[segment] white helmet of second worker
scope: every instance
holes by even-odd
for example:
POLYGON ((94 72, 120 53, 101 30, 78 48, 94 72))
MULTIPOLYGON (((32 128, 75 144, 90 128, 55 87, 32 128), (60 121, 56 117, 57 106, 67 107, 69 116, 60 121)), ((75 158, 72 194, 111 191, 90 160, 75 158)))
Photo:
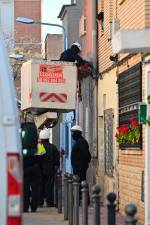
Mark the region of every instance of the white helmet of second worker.
POLYGON ((50 130, 48 128, 44 128, 44 129, 40 131, 39 136, 40 139, 49 139, 50 137, 50 130))
POLYGON ((74 42, 74 44, 73 42, 71 46, 75 46, 79 48, 78 49, 81 51, 82 50, 81 46, 78 42, 74 42))
POLYGON ((72 127, 71 130, 72 132, 77 131, 81 132, 81 134, 83 130, 82 129, 79 125, 76 125, 72 127))

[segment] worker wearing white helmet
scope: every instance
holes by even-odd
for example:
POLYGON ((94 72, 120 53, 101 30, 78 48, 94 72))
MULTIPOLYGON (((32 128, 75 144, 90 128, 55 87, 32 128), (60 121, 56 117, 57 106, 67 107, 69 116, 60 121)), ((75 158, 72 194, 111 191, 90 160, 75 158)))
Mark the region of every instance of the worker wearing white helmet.
POLYGON ((80 43, 76 42, 73 42, 71 46, 76 46, 81 52, 82 49, 80 43))
POLYGON ((43 144, 41 143, 42 141, 40 140, 45 139, 49 139, 50 135, 50 133, 49 129, 45 128, 46 129, 41 130, 39 136, 38 144, 37 147, 37 151, 36 155, 38 156, 42 156, 42 155, 46 154, 46 151, 43 144))
POLYGON ((57 147, 53 144, 49 143, 50 134, 50 130, 48 128, 44 128, 44 129, 40 131, 39 136, 40 142, 44 148, 46 153, 41 155, 40 158, 40 162, 42 173, 42 183, 40 201, 40 206, 43 206, 44 202, 44 197, 46 197, 47 208, 48 207, 54 207, 54 179, 56 170, 59 168, 59 153, 57 147))
POLYGON ((71 130, 72 131, 80 131, 82 134, 82 128, 78 125, 76 125, 72 127, 71 130))
POLYGON ((60 57, 60 61, 74 62, 78 63, 76 64, 80 66, 83 65, 85 65, 83 64, 87 62, 79 55, 82 49, 80 43, 77 42, 73 42, 70 48, 66 50, 62 53, 60 57))
POLYGON ((50 130, 48 128, 44 128, 44 129, 40 131, 39 138, 42 139, 49 139, 50 137, 50 130))
MULTIPOLYGON (((71 154, 71 164, 73 169, 73 173, 74 175, 78 175, 80 178, 80 182, 83 182, 81 181, 86 180, 86 172, 89 166, 90 161, 91 159, 91 155, 89 151, 89 147, 88 143, 84 137, 82 135, 82 130, 81 126, 77 125, 76 125, 71 128, 72 136, 75 141, 75 143, 73 146, 71 154)), ((81 194, 80 192, 80 196, 81 198, 81 194)))

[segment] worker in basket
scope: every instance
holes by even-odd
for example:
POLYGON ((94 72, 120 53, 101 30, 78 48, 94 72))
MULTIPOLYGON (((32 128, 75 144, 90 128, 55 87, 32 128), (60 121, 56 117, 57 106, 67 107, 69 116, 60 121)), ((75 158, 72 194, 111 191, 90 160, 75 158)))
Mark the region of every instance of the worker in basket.
POLYGON ((65 50, 61 55, 60 57, 60 61, 75 62, 78 68, 78 79, 81 80, 82 78, 82 74, 83 76, 83 77, 91 75, 92 77, 92 69, 93 67, 91 63, 83 59, 80 55, 82 48, 81 50, 81 46, 78 42, 74 42, 69 49, 65 50))

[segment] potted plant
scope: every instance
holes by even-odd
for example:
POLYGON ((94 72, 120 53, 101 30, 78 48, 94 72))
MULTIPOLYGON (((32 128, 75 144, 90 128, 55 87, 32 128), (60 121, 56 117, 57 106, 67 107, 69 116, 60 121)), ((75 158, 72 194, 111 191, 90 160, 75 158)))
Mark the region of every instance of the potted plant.
POLYGON ((139 123, 136 119, 132 118, 134 119, 130 119, 128 124, 123 124, 119 127, 117 127, 117 131, 115 135, 116 139, 116 141, 120 144, 118 145, 127 144, 131 145, 134 144, 138 144, 140 140, 140 128, 139 123))

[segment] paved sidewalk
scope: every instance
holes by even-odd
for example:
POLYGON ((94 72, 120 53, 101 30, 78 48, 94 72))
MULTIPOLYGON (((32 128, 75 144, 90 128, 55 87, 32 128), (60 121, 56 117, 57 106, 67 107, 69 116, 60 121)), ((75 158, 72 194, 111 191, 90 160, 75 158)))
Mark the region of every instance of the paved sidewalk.
POLYGON ((63 220, 63 214, 59 214, 57 213, 57 209, 55 208, 41 208, 43 209, 38 209, 38 212, 34 213, 24 213, 23 220, 23 225, 67 225, 68 223, 68 222, 63 220))
MULTIPOLYGON (((42 208, 37 210, 39 211, 35 213, 25 213, 23 217, 23 225, 68 225, 68 221, 64 221, 63 214, 58 214, 56 208, 42 208)), ((107 225, 107 213, 106 209, 107 208, 101 207, 101 224, 103 225, 107 225)), ((116 221, 116 225, 124 225, 124 220, 117 212, 116 221)), ((89 225, 93 225, 93 208, 89 208, 89 225)), ((81 208, 80 210, 80 225, 82 225, 81 208)))

